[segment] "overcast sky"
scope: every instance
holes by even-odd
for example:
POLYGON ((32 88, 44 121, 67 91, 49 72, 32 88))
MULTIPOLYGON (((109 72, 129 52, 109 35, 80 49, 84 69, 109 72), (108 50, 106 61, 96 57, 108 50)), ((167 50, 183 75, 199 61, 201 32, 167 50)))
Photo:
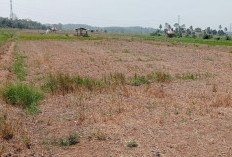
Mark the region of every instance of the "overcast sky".
MULTIPOLYGON (((210 26, 217 29, 220 23, 224 27, 228 27, 232 22, 232 0, 13 0, 13 10, 18 18, 27 18, 38 21, 42 23, 63 23, 86 24, 96 26, 135 26, 152 27, 157 28, 161 24, 167 22, 172 25, 178 21, 178 14, 181 18, 181 24, 185 24, 188 26, 193 25, 194 27, 199 26, 203 28, 210 26)), ((0 16, 5 17, 9 17, 10 7, 10 0, 0 0, 0 16)))

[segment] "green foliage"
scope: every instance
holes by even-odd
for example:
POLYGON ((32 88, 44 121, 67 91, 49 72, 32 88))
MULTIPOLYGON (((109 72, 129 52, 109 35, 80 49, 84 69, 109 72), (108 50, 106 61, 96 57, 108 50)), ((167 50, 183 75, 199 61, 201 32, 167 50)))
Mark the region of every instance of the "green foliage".
POLYGON ((34 21, 23 19, 9 20, 11 19, 5 18, 0 17, 0 28, 12 28, 27 29, 46 29, 48 28, 44 25, 43 25, 40 23, 34 21))
POLYGON ((25 78, 27 74, 26 69, 25 71, 26 65, 24 63, 24 59, 28 57, 20 55, 17 53, 15 53, 15 61, 12 67, 12 71, 16 74, 18 79, 21 81, 25 80, 25 78))
POLYGON ((145 76, 140 76, 136 74, 135 73, 133 80, 132 78, 130 82, 135 86, 140 86, 142 84, 148 84, 151 82, 148 80, 147 79, 145 76))
POLYGON ((215 40, 220 40, 221 38, 220 37, 216 37, 215 40))
POLYGON ((157 32, 154 32, 149 35, 153 36, 161 36, 161 34, 157 32))
POLYGON ((180 76, 177 76, 177 78, 185 80, 190 80, 188 79, 194 80, 198 78, 199 77, 193 74, 184 74, 180 76))
POLYGON ((64 138, 60 139, 60 144, 58 145, 63 146, 69 146, 74 145, 78 143, 78 136, 74 135, 70 135, 67 139, 64 138))
POLYGON ((231 40, 231 37, 230 36, 226 36, 225 39, 226 40, 231 40))
POLYGON ((14 31, 4 30, 0 30, 0 46, 4 43, 9 39, 14 37, 15 32, 14 31))
POLYGON ((74 134, 70 134, 69 136, 58 139, 49 140, 45 142, 42 143, 56 146, 68 146, 77 145, 75 144, 79 143, 79 139, 83 136, 81 134, 77 133, 72 133, 74 134))
POLYGON ((137 147, 139 145, 135 142, 137 141, 130 141, 128 142, 127 143, 127 147, 137 147))
POLYGON ((41 93, 36 87, 22 83, 10 83, 3 88, 2 93, 3 96, 6 102, 11 104, 14 105, 21 106, 26 109, 28 109, 29 112, 34 113, 38 111, 36 104, 37 105, 44 97, 43 93, 41 93))
POLYGON ((200 37, 188 38, 183 37, 181 38, 168 38, 164 36, 156 36, 144 35, 140 35, 136 34, 138 35, 133 35, 133 37, 137 37, 141 38, 145 40, 164 41, 169 42, 177 42, 188 43, 199 44, 216 45, 228 46, 232 46, 232 44, 231 40, 216 40, 212 38, 212 39, 205 40, 200 37))
POLYGON ((201 37, 204 39, 211 39, 212 37, 212 35, 206 34, 205 34, 201 37))

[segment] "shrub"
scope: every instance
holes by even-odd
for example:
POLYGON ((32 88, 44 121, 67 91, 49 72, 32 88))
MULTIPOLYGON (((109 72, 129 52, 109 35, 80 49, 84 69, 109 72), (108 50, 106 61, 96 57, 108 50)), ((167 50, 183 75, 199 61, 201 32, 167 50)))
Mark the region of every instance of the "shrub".
POLYGON ((226 40, 231 40, 231 37, 230 36, 226 36, 225 39, 226 40))
POLYGON ((139 145, 135 142, 137 141, 130 141, 128 142, 127 143, 127 147, 137 147, 139 145))
POLYGON ((149 35, 151 36, 161 36, 161 34, 157 32, 154 32, 149 35))
POLYGON ((212 37, 212 36, 208 34, 205 34, 201 37, 204 39, 211 39, 212 37))
POLYGON ((11 103, 13 105, 21 106, 24 108, 28 109, 28 111, 34 113, 34 112, 38 112, 38 110, 36 106, 44 97, 43 93, 40 92, 36 87, 29 85, 21 83, 13 83, 6 85, 3 89, 3 90, 2 94, 7 103, 11 103))
POLYGON ((221 38, 220 37, 216 37, 215 40, 220 40, 221 38))

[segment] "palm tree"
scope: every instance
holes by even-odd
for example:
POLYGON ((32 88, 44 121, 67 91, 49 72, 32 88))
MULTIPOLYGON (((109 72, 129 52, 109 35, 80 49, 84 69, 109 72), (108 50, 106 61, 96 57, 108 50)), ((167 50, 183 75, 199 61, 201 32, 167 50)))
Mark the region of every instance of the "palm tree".
POLYGON ((227 26, 226 28, 225 26, 224 31, 227 32, 228 30, 227 26))

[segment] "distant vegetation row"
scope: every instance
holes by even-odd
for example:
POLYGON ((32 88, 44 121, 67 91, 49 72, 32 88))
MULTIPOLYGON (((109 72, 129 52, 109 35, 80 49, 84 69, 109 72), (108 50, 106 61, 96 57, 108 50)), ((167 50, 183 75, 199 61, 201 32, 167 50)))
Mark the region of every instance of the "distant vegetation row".
POLYGON ((146 28, 137 26, 133 27, 96 27, 84 24, 64 24, 58 23, 60 24, 46 24, 46 25, 51 27, 55 27, 59 30, 73 30, 77 28, 85 28, 89 30, 93 30, 101 32, 105 32, 120 33, 126 33, 143 34, 149 34, 157 30, 153 28, 146 28))
POLYGON ((25 19, 21 19, 11 20, 7 18, 4 18, 0 17, 0 28, 11 28, 26 29, 43 29, 43 30, 47 29, 47 26, 42 24, 38 22, 33 21, 25 19))

